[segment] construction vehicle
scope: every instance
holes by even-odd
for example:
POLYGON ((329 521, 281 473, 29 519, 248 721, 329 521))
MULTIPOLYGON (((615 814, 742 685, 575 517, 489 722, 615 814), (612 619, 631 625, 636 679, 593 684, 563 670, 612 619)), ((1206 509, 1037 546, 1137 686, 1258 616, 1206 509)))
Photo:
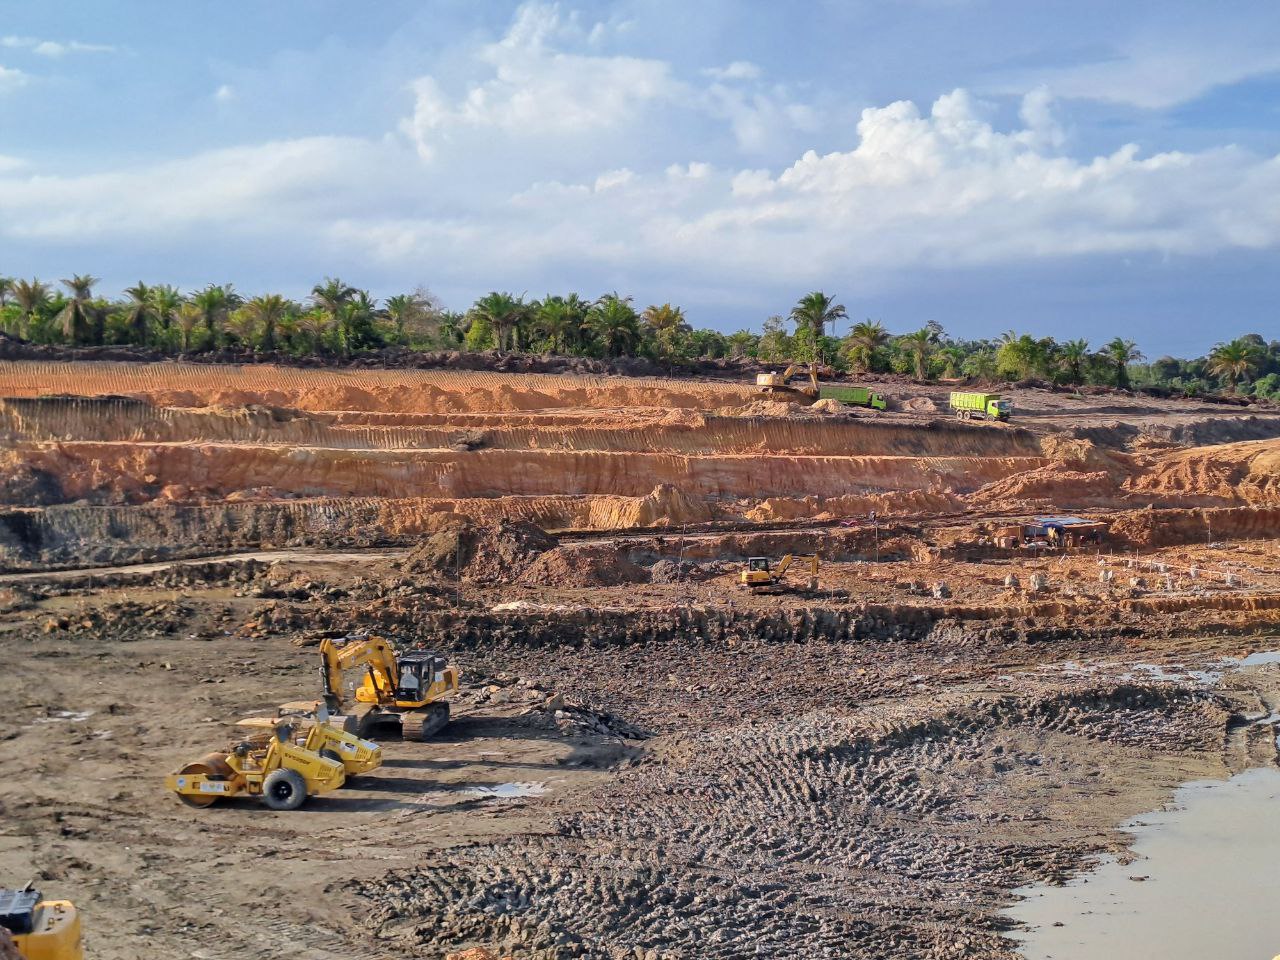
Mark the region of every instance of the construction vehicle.
POLYGON ((820 397, 819 376, 821 371, 829 375, 833 372, 812 362, 807 364, 793 363, 788 366, 783 373, 770 372, 757 374, 756 383, 762 398, 768 399, 781 398, 810 403, 816 402, 820 397), (790 381, 799 373, 807 373, 810 383, 805 387, 792 387, 790 381))
POLYGON ((997 394, 991 394, 968 392, 951 392, 949 404, 951 410, 961 419, 991 419, 999 421, 1009 421, 1012 411, 1012 401, 1002 398, 997 394))
POLYGON ((332 712, 349 715, 348 731, 365 738, 380 723, 397 723, 404 739, 420 741, 428 739, 447 725, 450 715, 449 703, 442 698, 458 689, 458 670, 430 651, 412 649, 399 654, 385 638, 377 636, 348 637, 341 647, 328 637, 320 643, 325 706, 332 712), (365 667, 364 679, 355 687, 353 700, 348 698, 348 672, 365 667))
POLYGON ((864 387, 850 387, 820 384, 820 378, 830 378, 835 376, 835 370, 829 366, 811 362, 807 364, 792 363, 780 374, 775 372, 761 373, 756 375, 756 384, 760 391, 760 398, 767 399, 781 398, 813 403, 821 399, 834 399, 844 404, 885 410, 888 404, 881 396, 864 387), (795 376, 802 373, 807 374, 809 381, 808 386, 794 387, 790 382, 795 376))
POLYGON ((186 765, 166 778, 166 787, 176 793, 185 804, 195 807, 207 807, 217 800, 243 795, 258 796, 271 809, 279 811, 296 810, 311 796, 337 789, 345 783, 345 767, 341 760, 323 756, 294 742, 295 728, 293 722, 278 722, 266 740, 249 740, 238 743, 230 753, 215 752, 186 765))
MULTIPOLYGON (((237 722, 237 726, 253 729, 273 728, 283 719, 290 721, 295 726, 293 741, 297 746, 342 763, 347 780, 379 768, 382 763, 382 749, 377 743, 360 737, 333 724, 327 709, 322 703, 316 710, 305 713, 287 713, 288 705, 282 709, 283 717, 271 718, 247 718, 237 722)), ((252 743, 257 739, 265 747, 265 735, 260 733, 247 739, 252 743)))
POLYGON ((819 389, 819 399, 834 399, 846 405, 864 407, 883 411, 887 409, 887 401, 880 395, 865 387, 822 385, 819 389))
POLYGON ((776 567, 771 567, 771 560, 766 557, 753 557, 748 559, 747 568, 740 572, 740 585, 749 589, 754 594, 781 593, 800 589, 794 582, 787 579, 787 573, 796 561, 809 562, 810 577, 804 587, 810 591, 816 591, 818 584, 817 578, 819 566, 818 556, 799 557, 788 554, 779 561, 776 567))
POLYGON ((74 905, 70 901, 44 900, 40 892, 29 884, 19 890, 0 888, 0 939, 9 935, 22 960, 83 960, 80 917, 74 905))

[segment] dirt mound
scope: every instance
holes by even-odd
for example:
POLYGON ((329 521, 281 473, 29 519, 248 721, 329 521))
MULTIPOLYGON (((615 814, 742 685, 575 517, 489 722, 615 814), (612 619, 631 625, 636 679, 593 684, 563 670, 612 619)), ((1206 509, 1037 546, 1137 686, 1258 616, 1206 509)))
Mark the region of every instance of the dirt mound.
POLYGON ((927 397, 915 397, 905 401, 901 405, 901 409, 908 412, 917 413, 937 413, 939 408, 933 400, 927 397))
POLYGON ((698 523, 708 521, 713 518, 711 509, 705 501, 689 494, 672 484, 658 484, 649 495, 640 499, 635 510, 635 520, 632 526, 659 526, 671 524, 698 523))
POLYGON ((1113 476, 1104 470, 1089 472, 1067 469, 1061 464, 1053 464, 988 484, 977 491, 971 499, 980 503, 1010 503, 1032 501, 1047 501, 1062 507, 1075 507, 1112 504, 1122 498, 1122 492, 1113 476))
POLYGON ((463 580, 491 583, 515 582, 540 555, 556 547, 559 541, 531 522, 501 520, 495 524, 480 526, 459 515, 441 514, 437 530, 418 543, 398 566, 402 571, 419 574, 453 576, 460 574, 463 580))
POLYGON ((637 564, 612 544, 576 544, 556 547, 536 557, 519 578, 520 582, 531 585, 547 585, 564 587, 611 586, 632 583, 641 583, 649 581, 649 572, 637 564))
POLYGON ((772 417, 795 418, 812 418, 822 416, 822 410, 815 411, 813 407, 795 401, 767 400, 760 399, 740 405, 720 407, 713 411, 715 415, 738 417, 772 417))

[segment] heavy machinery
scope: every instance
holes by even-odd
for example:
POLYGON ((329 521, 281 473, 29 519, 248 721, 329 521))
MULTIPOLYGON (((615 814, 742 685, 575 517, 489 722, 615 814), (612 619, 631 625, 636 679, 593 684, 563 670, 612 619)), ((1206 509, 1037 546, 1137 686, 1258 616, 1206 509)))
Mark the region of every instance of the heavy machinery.
POLYGON ((762 396, 767 399, 778 398, 800 400, 812 403, 819 399, 820 389, 819 384, 820 366, 816 363, 803 364, 791 363, 781 375, 775 372, 761 373, 756 375, 756 384, 762 396), (799 373, 807 373, 810 381, 809 386, 796 388, 790 385, 791 379, 799 373))
POLYGON ((215 752, 186 765, 166 778, 166 787, 175 792, 185 804, 195 807, 207 807, 217 800, 242 795, 258 796, 271 809, 281 811, 296 810, 311 796, 337 789, 345 783, 345 770, 343 762, 297 745, 294 741, 296 727, 290 721, 276 723, 268 739, 242 741, 229 753, 215 752))
POLYGON ((836 373, 831 367, 812 362, 806 364, 792 363, 780 374, 775 372, 761 373, 756 375, 756 384, 763 399, 781 398, 810 403, 816 402, 820 399, 834 399, 844 404, 885 410, 888 404, 881 396, 864 387, 851 387, 820 384, 820 378, 832 378, 836 373), (806 386, 796 387, 789 383, 796 375, 807 374, 810 383, 806 386))
MULTIPOLYGON (((333 724, 327 709, 322 703, 316 710, 301 714, 289 714, 275 718, 247 718, 237 722, 237 726, 253 729, 273 728, 284 719, 294 724, 293 744, 343 764, 346 780, 367 773, 382 765, 382 749, 377 743, 357 736, 333 724)), ((259 733, 248 738, 250 742, 265 746, 269 733, 259 733)))
POLYGON ((747 568, 740 572, 740 585, 749 589, 754 594, 781 593, 802 589, 785 577, 795 561, 808 562, 811 577, 803 587, 810 591, 816 591, 818 584, 817 578, 819 566, 818 556, 798 557, 788 554, 779 561, 776 567, 772 567, 770 559, 766 557, 753 557, 748 559, 747 568))
POLYGON ((325 706, 334 713, 346 713, 355 719, 347 729, 364 738, 380 723, 397 723, 404 739, 422 741, 430 738, 448 723, 451 709, 444 697, 458 689, 458 671, 443 658, 424 650, 407 650, 399 654, 385 638, 378 636, 350 637, 340 646, 328 637, 320 643, 325 706), (364 679, 355 687, 353 702, 348 701, 347 674, 360 667, 365 667, 364 679))
POLYGON ((880 395, 865 387, 859 387, 824 385, 819 388, 819 399, 834 399, 846 405, 864 407, 882 411, 886 410, 888 405, 886 400, 880 395))
MULTIPOLYGON (((41 893, 29 885, 19 890, 0 888, 0 940, 9 935, 22 960, 83 960, 80 917, 74 905, 68 901, 49 901, 43 899, 41 893)), ((0 943, 0 956, 5 956, 2 943, 0 943)))
POLYGON ((959 419, 991 419, 999 421, 1009 421, 1012 411, 1012 401, 1002 398, 997 394, 990 394, 970 392, 951 392, 949 406, 959 419))

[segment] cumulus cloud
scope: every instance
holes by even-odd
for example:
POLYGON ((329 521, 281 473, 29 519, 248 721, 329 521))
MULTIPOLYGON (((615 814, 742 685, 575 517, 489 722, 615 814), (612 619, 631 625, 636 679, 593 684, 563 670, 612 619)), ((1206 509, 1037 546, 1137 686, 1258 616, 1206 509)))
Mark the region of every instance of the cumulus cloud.
POLYGON ((236 99, 236 90, 229 84, 221 84, 215 91, 213 97, 215 101, 221 104, 229 103, 236 99))
POLYGON ((492 130, 511 137, 536 140, 575 135, 599 137, 630 122, 643 107, 680 97, 685 87, 674 79, 668 62, 629 56, 607 56, 563 51, 556 46, 556 40, 597 44, 601 36, 594 27, 584 35, 575 17, 565 17, 557 6, 529 2, 520 7, 505 37, 480 49, 476 61, 488 69, 489 78, 469 85, 460 96, 450 97, 433 76, 420 77, 412 85, 415 101, 414 114, 401 125, 424 159, 433 160, 441 146, 468 130, 492 130))

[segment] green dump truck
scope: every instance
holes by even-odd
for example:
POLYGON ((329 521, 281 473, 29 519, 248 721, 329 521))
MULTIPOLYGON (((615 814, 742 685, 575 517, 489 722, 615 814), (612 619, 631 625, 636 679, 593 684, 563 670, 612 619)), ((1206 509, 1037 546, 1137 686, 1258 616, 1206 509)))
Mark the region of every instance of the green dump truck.
POLYGON ((865 387, 853 387, 822 385, 819 388, 819 399, 834 399, 842 403, 853 406, 867 407, 884 411, 887 407, 886 401, 878 394, 865 387))
POLYGON ((1009 421, 1012 410, 1012 402, 995 394, 968 392, 951 392, 950 397, 950 409, 961 419, 983 419, 988 418, 1001 421, 1009 421))

